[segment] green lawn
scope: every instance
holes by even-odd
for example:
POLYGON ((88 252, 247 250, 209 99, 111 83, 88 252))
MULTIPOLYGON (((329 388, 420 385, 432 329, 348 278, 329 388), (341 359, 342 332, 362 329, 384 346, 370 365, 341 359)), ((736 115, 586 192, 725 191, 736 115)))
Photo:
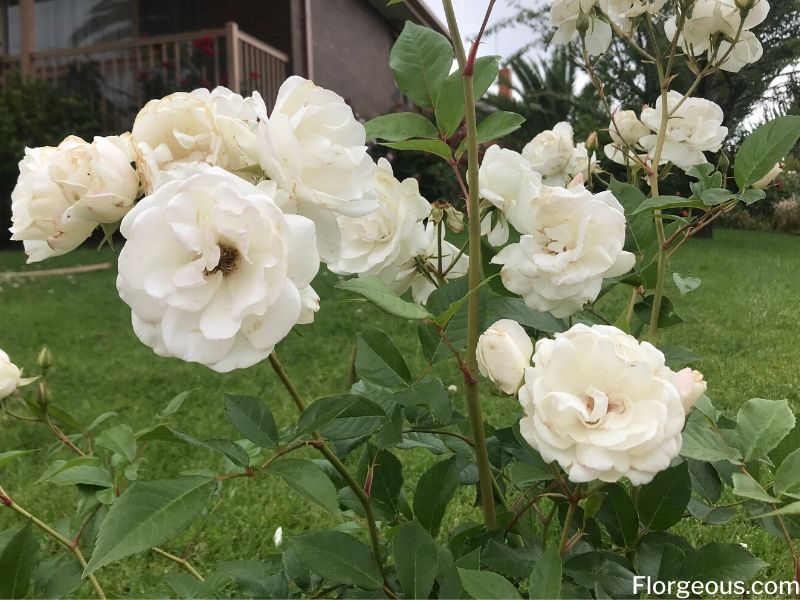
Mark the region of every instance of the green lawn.
MULTIPOLYGON (((49 345, 56 359, 50 380, 56 402, 86 422, 108 410, 137 429, 151 424, 153 415, 180 391, 197 388, 174 419, 175 428, 198 437, 222 437, 235 435, 223 417, 222 391, 261 396, 267 400, 281 425, 292 421, 294 407, 267 366, 225 375, 172 359, 161 359, 137 341, 131 329, 128 309, 116 296, 113 270, 72 276, 0 282, 0 345, 18 365, 34 370, 36 353, 43 342, 49 345)), ((665 342, 685 346, 706 358, 698 365, 709 382, 709 395, 718 407, 733 409, 750 397, 787 398, 800 409, 800 373, 796 340, 800 338, 800 238, 775 234, 717 230, 713 240, 693 240, 672 264, 678 272, 703 279, 699 289, 681 298, 675 289, 670 292, 685 323, 666 332, 665 342)), ((386 329, 417 368, 422 362, 414 324, 387 317, 368 305, 344 302, 342 294, 332 288, 338 278, 326 272, 315 285, 324 302, 315 324, 302 328, 279 346, 279 355, 309 399, 343 391, 347 384, 349 359, 356 331, 373 327, 386 329)), ((323 512, 307 505, 275 477, 230 481, 221 505, 210 517, 191 557, 201 571, 221 560, 262 557, 272 552, 272 534, 279 524, 287 536, 316 526, 327 519, 323 512)), ((0 483, 19 503, 48 522, 63 525, 74 505, 73 491, 35 483, 47 462, 51 438, 45 428, 7 421, 0 423, 0 451, 23 448, 42 448, 33 459, 0 468, 0 483)), ((108 593, 119 596, 155 596, 169 593, 160 576, 175 566, 153 556, 135 558, 103 568, 97 573, 108 593)), ((777 565, 772 577, 786 579, 792 577, 782 544, 762 533, 744 535, 745 523, 737 522, 690 532, 697 540, 720 539, 746 542, 757 555, 777 565)), ((200 467, 217 458, 203 450, 164 445, 152 452, 140 475, 145 479, 168 477, 186 469, 200 467)), ((496 424, 508 425, 518 408, 513 401, 485 394, 488 419, 496 424)), ((82 250, 32 268, 46 268, 113 260, 111 253, 82 250)), ((446 528, 481 516, 470 505, 472 491, 463 489, 446 528)), ((406 454, 406 491, 432 457, 422 449, 406 454)), ((20 269, 25 261, 21 252, 0 252, 0 271, 20 269)), ((447 384, 462 385, 457 370, 450 363, 438 372, 447 384)), ((0 531, 17 523, 13 515, 0 510, 0 531)), ((166 548, 180 553, 188 538, 169 543, 166 548)), ((79 592, 86 597, 92 593, 86 585, 79 592)))

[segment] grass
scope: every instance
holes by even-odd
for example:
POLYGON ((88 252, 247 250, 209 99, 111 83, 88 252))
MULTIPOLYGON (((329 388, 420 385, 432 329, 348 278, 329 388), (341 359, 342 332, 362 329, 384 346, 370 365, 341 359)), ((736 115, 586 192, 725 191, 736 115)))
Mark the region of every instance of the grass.
MULTIPOLYGON (((222 376, 200 366, 157 357, 136 339, 130 327, 128 308, 116 296, 113 270, 72 276, 0 282, 0 345, 19 366, 35 371, 35 356, 42 343, 48 343, 56 360, 49 380, 57 403, 85 422, 108 410, 118 414, 108 423, 127 422, 136 429, 146 427, 173 396, 186 389, 196 389, 173 420, 174 428, 198 437, 235 436, 222 415, 222 392, 257 395, 268 401, 280 425, 293 421, 295 408, 266 365, 222 376)), ((709 382, 709 394, 718 407, 733 410, 750 397, 787 398, 800 409, 800 373, 796 341, 800 336, 797 301, 800 296, 800 238, 766 233, 717 230, 713 240, 694 240, 676 258, 672 266, 682 275, 702 278, 701 288, 680 298, 676 289, 669 291, 686 322, 665 332, 665 343, 683 345, 704 357, 699 366, 709 382)), ((281 358, 309 400, 344 390, 355 331, 380 327, 392 336, 415 368, 423 364, 414 324, 390 318, 367 305, 348 303, 333 287, 338 278, 326 272, 314 285, 325 301, 314 325, 301 328, 279 346, 281 358)), ((201 571, 208 570, 218 561, 262 557, 273 552, 271 536, 279 524, 287 536, 332 522, 327 515, 305 503, 276 478, 267 476, 230 482, 218 509, 207 519, 191 557, 201 571)), ((66 530, 74 505, 74 490, 35 483, 52 457, 46 454, 52 440, 45 428, 7 421, 0 424, 1 451, 22 448, 43 448, 33 458, 0 468, 0 482, 19 503, 41 518, 66 530)), ((97 574, 109 594, 120 596, 162 596, 169 593, 161 576, 175 566, 151 554, 137 557, 101 569, 97 574)), ((683 530, 696 541, 739 540, 772 565, 771 578, 793 578, 782 542, 740 520, 721 526, 683 530)), ((182 470, 200 467, 218 459, 203 450, 163 445, 147 453, 148 460, 139 474, 146 479, 174 476, 182 470)), ((514 402, 484 394, 487 417, 494 424, 509 424, 517 410, 514 402)), ((472 490, 462 489, 443 531, 465 520, 480 520, 479 510, 470 506, 472 490)), ((82 250, 33 268, 47 268, 112 260, 111 254, 82 250)), ((431 457, 424 449, 404 453, 407 495, 431 457)), ((0 271, 21 269, 25 259, 19 251, 0 253, 0 271)), ((459 372, 449 362, 439 373, 447 384, 461 385, 459 372)), ((19 524, 11 514, 0 510, 0 530, 19 524)), ((167 543, 166 549, 180 553, 188 536, 167 543)), ((92 590, 85 584, 77 593, 88 597, 92 590)))

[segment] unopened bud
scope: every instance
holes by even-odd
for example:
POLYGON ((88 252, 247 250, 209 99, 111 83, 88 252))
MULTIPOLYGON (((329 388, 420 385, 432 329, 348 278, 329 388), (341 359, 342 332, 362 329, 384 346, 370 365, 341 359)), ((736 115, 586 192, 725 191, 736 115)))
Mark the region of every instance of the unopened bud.
POLYGON ((595 153, 598 149, 599 145, 597 132, 592 131, 587 138, 585 143, 587 151, 591 153, 595 153))
POLYGON ((448 393, 448 396, 452 398, 453 397, 458 393, 458 388, 456 385, 452 384, 450 385, 449 385, 447 389, 448 393))
POLYGON ((442 222, 445 217, 445 213, 446 209, 450 206, 446 201, 442 200, 436 200, 431 203, 431 211, 429 219, 432 223, 438 224, 442 222))
POLYGON ((37 357, 37 361, 38 365, 42 370, 44 372, 48 370, 52 365, 53 360, 52 358, 52 354, 46 345, 41 348, 41 349, 37 357))
POLYGON ((758 4, 759 0, 735 0, 735 5, 740 11, 740 12, 745 14, 749 12, 758 4))
POLYGON ((576 29, 579 34, 581 38, 584 38, 591 25, 589 16, 582 11, 581 11, 578 18, 576 22, 576 29))
POLYGON ((43 408, 47 406, 50 401, 52 400, 52 396, 45 382, 40 381, 37 388, 37 402, 39 406, 43 408))
POLYGON ((455 209, 453 206, 449 205, 445 210, 446 222, 447 227, 454 233, 460 233, 464 228, 463 213, 455 209))
POLYGON ((730 163, 729 159, 726 153, 722 150, 717 166, 717 170, 724 175, 726 174, 729 169, 730 163))

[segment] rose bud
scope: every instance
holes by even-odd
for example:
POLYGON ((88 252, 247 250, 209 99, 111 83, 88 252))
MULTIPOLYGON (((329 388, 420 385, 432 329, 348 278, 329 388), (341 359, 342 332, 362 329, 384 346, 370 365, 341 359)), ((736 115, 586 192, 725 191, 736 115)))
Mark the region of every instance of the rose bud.
POLYGON ((514 320, 504 319, 496 322, 480 336, 476 352, 480 373, 491 380, 500 390, 509 395, 516 393, 522 384, 525 368, 529 366, 533 350, 533 344, 524 329, 514 320))

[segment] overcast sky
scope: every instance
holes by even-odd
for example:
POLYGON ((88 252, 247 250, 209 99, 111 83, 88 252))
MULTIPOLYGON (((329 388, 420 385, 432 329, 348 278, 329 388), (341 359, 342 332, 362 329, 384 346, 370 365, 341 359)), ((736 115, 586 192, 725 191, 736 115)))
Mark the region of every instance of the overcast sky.
MULTIPOLYGON (((530 31, 523 28, 505 29, 500 33, 490 36, 485 36, 478 55, 498 55, 505 57, 512 55, 528 42, 530 38, 530 31)), ((454 7, 462 35, 468 40, 473 39, 479 30, 489 0, 453 0, 454 7)), ((511 8, 507 0, 497 0, 489 24, 491 26, 506 17, 514 16, 516 11, 511 8)), ((446 22, 441 0, 422 0, 445 26, 446 22)))

